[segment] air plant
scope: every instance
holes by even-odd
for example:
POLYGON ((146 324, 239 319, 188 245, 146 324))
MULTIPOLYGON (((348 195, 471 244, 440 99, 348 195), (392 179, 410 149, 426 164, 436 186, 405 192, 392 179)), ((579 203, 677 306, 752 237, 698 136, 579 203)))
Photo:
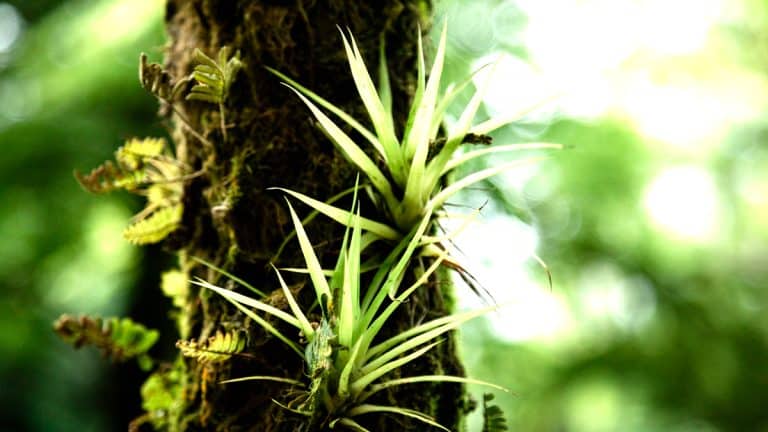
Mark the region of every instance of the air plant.
POLYGON ((377 340, 377 336, 395 311, 415 290, 424 285, 447 256, 443 252, 409 287, 402 289, 401 284, 412 257, 419 246, 430 224, 431 212, 427 212, 413 229, 405 235, 381 264, 366 287, 361 286, 363 236, 362 219, 359 215, 359 205, 355 204, 350 214, 340 253, 333 270, 323 270, 299 218, 289 202, 289 210, 306 267, 302 272, 309 274, 320 311, 319 321, 310 319, 318 315, 302 310, 276 267, 276 275, 291 312, 283 311, 257 299, 209 283, 199 279, 193 283, 219 293, 271 334, 281 340, 303 359, 306 365, 306 379, 270 376, 251 376, 224 381, 229 383, 252 380, 267 380, 283 382, 301 389, 297 398, 287 401, 274 401, 288 410, 310 417, 310 424, 334 428, 342 426, 356 431, 367 431, 356 418, 368 413, 392 413, 406 416, 445 430, 430 415, 403 407, 373 404, 368 400, 377 392, 395 386, 432 381, 482 384, 504 390, 497 385, 459 376, 431 375, 386 379, 389 373, 423 355, 441 342, 440 337, 462 324, 497 308, 489 307, 475 311, 453 314, 424 323, 382 341, 377 340), (291 338, 267 321, 258 312, 269 314, 299 330, 306 345, 291 338))
MULTIPOLYGON (((494 166, 468 175, 443 188, 443 176, 469 161, 489 154, 534 149, 558 149, 561 145, 546 143, 533 143, 504 145, 469 151, 457 157, 462 144, 474 142, 488 142, 490 138, 485 135, 517 119, 521 114, 505 118, 491 119, 473 126, 473 121, 480 106, 491 75, 481 83, 455 123, 440 134, 447 110, 453 100, 474 80, 472 75, 456 86, 449 86, 444 92, 440 93, 440 83, 446 51, 446 25, 441 34, 435 59, 427 80, 421 36, 418 40, 418 69, 417 86, 402 137, 398 138, 392 114, 392 96, 383 45, 380 53, 379 86, 374 85, 355 40, 351 33, 348 38, 342 30, 342 39, 355 85, 373 126, 373 132, 338 107, 282 73, 270 68, 307 106, 323 131, 350 162, 364 174, 375 192, 372 197, 378 205, 381 215, 380 220, 360 219, 364 229, 382 239, 398 241, 415 227, 427 213, 435 214, 450 197, 469 186, 505 171, 539 159, 530 158, 494 166), (380 163, 368 156, 361 146, 339 127, 321 108, 325 109, 359 133, 373 148, 380 163)), ((349 212, 293 191, 284 191, 343 225, 349 218, 349 212)))

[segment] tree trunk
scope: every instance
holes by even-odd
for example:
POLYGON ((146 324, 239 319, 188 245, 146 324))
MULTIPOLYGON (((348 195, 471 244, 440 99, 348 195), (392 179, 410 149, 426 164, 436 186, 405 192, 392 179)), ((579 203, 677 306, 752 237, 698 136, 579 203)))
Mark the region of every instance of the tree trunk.
MULTIPOLYGON (((226 279, 191 260, 191 256, 202 258, 244 279, 271 295, 267 299, 278 307, 287 308, 269 263, 292 226, 282 194, 266 189, 278 185, 324 200, 354 184, 356 171, 334 148, 331 142, 315 127, 304 104, 263 67, 267 65, 292 77, 362 121, 368 121, 351 77, 337 27, 351 29, 369 66, 376 65, 381 36, 386 40, 396 117, 401 131, 415 83, 417 31, 428 28, 432 3, 418 0, 383 0, 377 3, 352 0, 261 1, 247 0, 168 0, 166 15, 169 42, 166 52, 166 71, 175 79, 189 75, 194 65, 192 55, 196 47, 214 59, 222 46, 238 51, 243 64, 225 101, 226 137, 220 128, 220 110, 215 104, 183 101, 175 107, 187 117, 192 129, 205 136, 212 146, 202 143, 169 109, 163 114, 173 119, 173 135, 179 159, 204 174, 185 184, 183 226, 166 241, 166 245, 180 252, 182 268, 190 278, 198 276, 215 283, 226 284, 226 279)), ((191 286, 186 305, 178 311, 182 338, 204 340, 218 331, 244 330, 249 337, 246 349, 227 363, 212 365, 181 357, 153 377, 174 400, 162 408, 146 415, 162 430, 287 431, 318 429, 304 418, 273 403, 291 398, 286 384, 260 381, 220 384, 221 380, 252 375, 270 375, 300 379, 306 368, 294 353, 218 296, 191 286)), ((412 384, 382 395, 379 402, 415 409, 434 416, 439 423, 456 431, 468 405, 460 384, 412 384)), ((414 295, 389 324, 388 333, 400 332, 415 324, 447 313, 445 283, 436 283, 414 295)), ((394 375, 436 374, 464 375, 451 338, 394 375)), ((343 228, 319 217, 306 228, 326 268, 335 262, 343 228)), ((371 414, 361 417, 361 424, 373 431, 430 430, 428 426, 401 416, 371 414)), ((277 262, 278 266, 300 265, 302 261, 292 242, 277 262)), ((149 399, 157 396, 153 386, 144 385, 145 407, 149 399)), ((311 304, 311 287, 298 295, 305 304, 311 304)), ((305 216, 308 208, 296 207, 305 216)))

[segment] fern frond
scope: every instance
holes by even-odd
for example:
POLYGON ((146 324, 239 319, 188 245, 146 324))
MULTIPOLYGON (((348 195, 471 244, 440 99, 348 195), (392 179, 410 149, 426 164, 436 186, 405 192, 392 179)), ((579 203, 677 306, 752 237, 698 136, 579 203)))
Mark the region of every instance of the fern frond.
POLYGON ((172 206, 162 208, 154 212, 149 216, 130 225, 123 231, 123 237, 131 243, 139 245, 156 243, 162 240, 169 234, 177 229, 181 220, 183 212, 183 207, 180 203, 172 206))
POLYGON ((172 78, 164 69, 160 64, 148 62, 146 53, 141 53, 139 67, 139 79, 142 87, 151 94, 159 99, 170 102, 176 97, 183 86, 188 80, 184 79, 174 83, 172 78))
POLYGON ((110 160, 92 170, 89 174, 84 175, 75 170, 74 175, 83 188, 92 193, 103 193, 118 189, 135 191, 148 184, 160 180, 173 180, 181 175, 181 167, 169 161, 174 159, 164 154, 166 147, 166 140, 159 138, 146 138, 140 139, 134 138, 129 140, 115 152, 116 164, 110 160))
POLYGON ((98 317, 82 316, 78 318, 63 314, 54 324, 54 331, 66 342, 72 344, 76 349, 86 345, 92 345, 100 349, 103 355, 117 362, 122 362, 131 358, 137 358, 141 367, 146 370, 152 367, 152 361, 147 352, 159 338, 159 331, 149 329, 127 318, 111 318, 105 319, 98 317))
POLYGON ((74 175, 79 184, 87 191, 92 193, 99 194, 109 192, 118 189, 135 190, 141 182, 143 177, 141 173, 126 171, 117 166, 111 161, 107 161, 93 169, 86 176, 75 170, 74 175))
POLYGON ((232 355, 241 353, 247 342, 240 332, 225 332, 217 331, 215 335, 202 342, 179 340, 175 345, 180 349, 183 356, 195 358, 202 363, 219 363, 228 360, 232 355))
POLYGON ((147 207, 154 206, 164 207, 171 205, 179 200, 183 190, 182 186, 178 184, 159 183, 150 185, 146 190, 145 195, 148 203, 147 207))
POLYGON ((236 74, 243 65, 239 58, 239 52, 229 59, 230 47, 224 47, 219 51, 218 58, 218 62, 210 58, 199 49, 195 49, 194 56, 194 60, 199 64, 195 67, 191 76, 196 82, 186 98, 188 100, 198 100, 212 103, 221 104, 226 99, 230 85, 234 80, 236 74))
POLYGON ((187 100, 197 100, 217 104, 219 109, 221 133, 226 141, 227 137, 224 102, 228 95, 229 89, 237 73, 244 66, 239 57, 239 51, 230 58, 230 48, 224 45, 218 53, 218 63, 206 55, 200 50, 195 48, 194 59, 198 64, 191 75, 192 79, 197 82, 186 97, 187 100))
POLYGON ((193 177, 199 173, 185 175, 185 165, 174 158, 167 149, 166 141, 161 138, 152 138, 136 139, 129 139, 115 153, 116 163, 108 161, 93 170, 88 175, 83 175, 76 171, 75 176, 79 183, 87 190, 94 193, 103 193, 118 189, 122 189, 146 196, 148 201, 147 207, 133 217, 135 222, 124 230, 124 237, 133 244, 157 243, 177 228, 182 216, 181 198, 183 193, 183 181, 193 177))
POLYGON ((482 432, 500 432, 507 431, 508 429, 507 421, 501 408, 496 405, 488 405, 494 399, 494 395, 486 392, 483 396, 483 414, 484 422, 482 432))
POLYGON ((142 168, 147 159, 156 157, 161 155, 166 147, 165 139, 159 138, 148 138, 140 139, 134 138, 128 140, 125 144, 116 151, 116 159, 121 166, 128 170, 136 170, 142 168))

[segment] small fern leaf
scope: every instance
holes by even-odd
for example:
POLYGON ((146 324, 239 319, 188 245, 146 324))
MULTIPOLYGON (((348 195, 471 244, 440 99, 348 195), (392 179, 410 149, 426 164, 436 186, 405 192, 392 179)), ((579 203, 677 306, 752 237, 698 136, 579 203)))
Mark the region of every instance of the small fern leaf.
POLYGON ((143 167, 147 160, 162 155, 163 151, 166 147, 166 143, 164 139, 160 138, 148 138, 140 139, 134 138, 128 140, 125 144, 116 151, 116 158, 118 162, 124 169, 134 171, 143 167))
POLYGON ((507 421, 501 408, 496 405, 488 405, 494 399, 494 395, 489 393, 483 394, 483 413, 484 423, 482 432, 499 432, 508 431, 507 421))
POLYGON ((215 335, 202 342, 179 340, 176 345, 180 350, 183 356, 195 358, 202 363, 219 363, 228 360, 232 355, 241 353, 247 342, 240 332, 228 332, 224 333, 217 331, 215 335))
POLYGON ((229 59, 230 49, 224 46, 218 53, 218 62, 209 57, 197 48, 194 53, 194 59, 198 64, 194 69, 192 76, 196 83, 187 96, 187 100, 198 100, 218 104, 222 104, 227 96, 229 88, 234 80, 236 73, 242 68, 242 64, 237 53, 229 59))
POLYGON ((138 139, 134 138, 129 140, 115 152, 116 164, 110 160, 92 170, 89 174, 84 175, 76 171, 74 175, 83 188, 93 193, 103 193, 118 189, 123 189, 134 192, 156 177, 163 177, 163 181, 170 177, 179 177, 179 166, 167 163, 163 164, 160 160, 166 147, 165 139, 158 138, 150 138, 138 139))
POLYGON ((163 183, 152 184, 146 188, 145 195, 148 203, 148 207, 153 205, 155 206, 164 207, 169 206, 178 201, 183 192, 183 188, 179 187, 179 184, 163 183))
POLYGON ((172 78, 164 69, 160 64, 148 62, 146 54, 141 53, 139 67, 139 79, 142 87, 154 96, 161 100, 168 102, 174 100, 181 88, 188 81, 184 79, 174 83, 172 78))
POLYGON ((124 230, 123 235, 125 239, 134 244, 140 245, 147 244, 156 243, 162 240, 169 234, 177 229, 180 223, 183 212, 183 207, 180 203, 172 206, 162 208, 156 211, 149 216, 130 225, 124 230))
POLYGON ((117 362, 121 362, 131 358, 137 358, 141 367, 146 370, 152 367, 152 361, 147 352, 155 343, 159 337, 158 331, 149 329, 127 318, 120 319, 116 318, 103 319, 99 317, 82 316, 78 318, 63 314, 54 325, 54 331, 66 342, 72 344, 76 349, 86 345, 92 345, 100 349, 103 355, 117 362))
POLYGON ((199 100, 218 104, 223 102, 225 91, 225 81, 224 70, 212 59, 206 55, 199 49, 195 49, 194 58, 199 64, 194 69, 192 76, 197 83, 191 90, 187 96, 187 100, 199 100))
POLYGON ((89 192, 99 194, 109 192, 118 189, 123 189, 132 190, 138 187, 143 178, 143 174, 124 170, 115 165, 112 161, 106 161, 86 175, 81 174, 78 170, 74 172, 74 176, 82 187, 89 192))

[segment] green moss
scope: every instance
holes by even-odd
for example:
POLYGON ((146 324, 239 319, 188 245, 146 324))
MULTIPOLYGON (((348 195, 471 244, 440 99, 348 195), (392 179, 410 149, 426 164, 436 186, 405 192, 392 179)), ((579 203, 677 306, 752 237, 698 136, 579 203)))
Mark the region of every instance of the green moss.
MULTIPOLYGON (((167 19, 171 37, 166 63, 172 76, 188 75, 194 66, 192 47, 214 54, 223 44, 240 51, 245 65, 233 83, 226 105, 227 139, 222 134, 216 105, 198 102, 185 102, 183 108, 193 127, 214 145, 207 147, 178 124, 175 135, 184 155, 184 162, 197 168, 203 166, 205 174, 186 189, 184 228, 178 245, 184 254, 198 256, 229 270, 243 270, 248 281, 264 285, 264 291, 272 291, 268 283, 276 283, 266 264, 291 228, 281 198, 266 189, 281 185, 324 200, 351 185, 356 174, 310 121, 305 110, 274 77, 268 75, 261 65, 271 66, 307 83, 317 92, 332 99, 355 118, 366 115, 354 91, 338 38, 325 36, 335 32, 335 25, 348 26, 361 37, 359 45, 365 56, 376 56, 381 33, 386 34, 389 58, 398 59, 390 68, 395 106, 406 106, 415 85, 416 27, 427 29, 432 2, 424 0, 388 0, 381 4, 336 0, 321 3, 302 0, 287 5, 265 2, 210 0, 168 0, 167 19)), ((254 375, 300 376, 304 371, 301 363, 267 337, 227 303, 190 288, 189 308, 182 308, 180 322, 188 322, 189 338, 204 337, 218 330, 242 329, 249 332, 259 347, 252 360, 234 359, 231 365, 214 365, 205 370, 192 362, 187 363, 188 372, 180 380, 184 405, 169 418, 164 430, 254 430, 276 432, 301 430, 305 422, 271 402, 286 390, 283 386, 210 385, 228 377, 254 375)), ((455 390, 443 397, 441 386, 425 386, 423 395, 407 390, 385 395, 395 403, 436 414, 439 422, 453 429, 456 423, 455 390)), ((437 369, 449 373, 462 372, 458 360, 453 357, 453 344, 448 342, 413 367, 424 371, 437 369)), ((319 219, 312 224, 312 238, 326 243, 317 249, 324 264, 333 258, 335 243, 344 234, 332 223, 319 219)), ((447 309, 436 290, 427 290, 411 303, 422 305, 432 313, 441 314, 453 307, 452 295, 447 309)), ((393 430, 421 428, 409 421, 382 416, 370 430, 393 430)), ((421 309, 404 312, 393 321, 392 332, 401 331, 420 318, 421 309)), ((300 255, 295 247, 286 251, 278 265, 295 265, 300 255)), ((205 270, 189 264, 186 275, 205 277, 205 270)), ((158 383, 153 385, 159 395, 178 395, 172 385, 166 392, 158 383)), ((160 409, 168 410, 167 401, 156 395, 160 409)), ((407 113, 397 112, 397 120, 401 127, 407 113)), ((285 307, 276 295, 275 305, 285 307)))
POLYGON ((178 431, 179 420, 185 408, 185 400, 183 391, 186 371, 183 361, 177 361, 172 369, 151 374, 141 387, 142 407, 147 413, 142 419, 151 423, 156 430, 163 430, 171 432, 178 431))

